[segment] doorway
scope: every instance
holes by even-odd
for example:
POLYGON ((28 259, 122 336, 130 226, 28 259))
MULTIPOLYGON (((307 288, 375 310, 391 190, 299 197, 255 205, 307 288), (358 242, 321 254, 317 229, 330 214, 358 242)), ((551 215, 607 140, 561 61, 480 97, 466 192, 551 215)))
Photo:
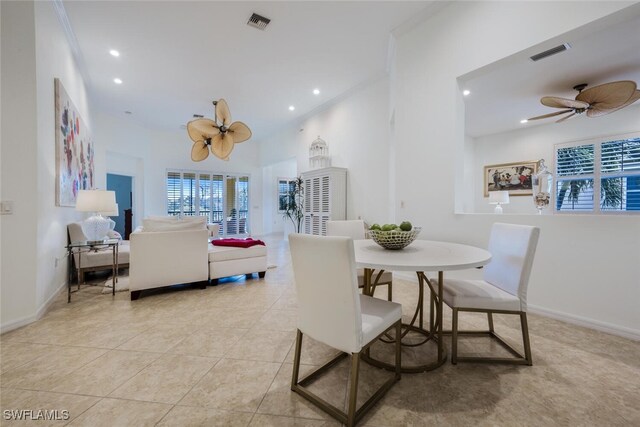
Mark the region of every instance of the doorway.
POLYGON ((114 230, 121 234, 125 240, 130 233, 132 212, 133 193, 132 188, 133 180, 131 176, 130 176, 107 173, 107 190, 113 191, 115 192, 116 202, 118 205, 118 216, 110 218, 115 221, 115 225, 114 230))

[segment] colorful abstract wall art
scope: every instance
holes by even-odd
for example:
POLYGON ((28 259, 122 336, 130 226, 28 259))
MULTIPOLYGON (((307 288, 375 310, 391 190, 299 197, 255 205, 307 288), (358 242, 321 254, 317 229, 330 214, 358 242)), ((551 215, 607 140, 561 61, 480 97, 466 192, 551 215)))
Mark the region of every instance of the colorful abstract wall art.
POLYGON ((94 188, 94 148, 90 133, 78 111, 65 90, 60 80, 56 78, 55 83, 56 145, 56 205, 75 207, 78 190, 94 188))

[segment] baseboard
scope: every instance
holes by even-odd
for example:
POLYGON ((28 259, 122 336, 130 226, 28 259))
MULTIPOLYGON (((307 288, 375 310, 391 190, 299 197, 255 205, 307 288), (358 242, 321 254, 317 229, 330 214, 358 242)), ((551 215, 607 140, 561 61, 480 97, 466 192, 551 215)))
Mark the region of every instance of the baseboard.
POLYGON ((63 282, 52 294, 38 309, 36 313, 36 319, 40 319, 47 312, 49 308, 53 303, 55 299, 62 290, 67 288, 67 284, 63 282))
MULTIPOLYGON (((638 341, 640 341, 640 330, 633 329, 576 315, 560 312, 535 305, 528 304, 528 311, 534 314, 540 315, 562 321, 572 324, 600 331, 606 333, 638 341)), ((394 272, 393 275, 401 279, 417 283, 417 278, 414 272, 394 272)))
POLYGON ((579 316, 560 312, 534 305, 528 304, 528 311, 534 314, 536 314, 584 327, 619 336, 637 341, 640 341, 640 330, 636 330, 629 328, 579 316))
POLYGON ((37 315, 31 315, 11 321, 0 326, 0 335, 5 333, 29 324, 37 320, 37 315))
POLYGON ((53 303, 55 299, 61 291, 67 287, 66 283, 63 283, 41 306, 37 309, 36 314, 24 317, 11 321, 0 326, 0 334, 3 334, 34 322, 38 320, 44 316, 49 308, 53 303))

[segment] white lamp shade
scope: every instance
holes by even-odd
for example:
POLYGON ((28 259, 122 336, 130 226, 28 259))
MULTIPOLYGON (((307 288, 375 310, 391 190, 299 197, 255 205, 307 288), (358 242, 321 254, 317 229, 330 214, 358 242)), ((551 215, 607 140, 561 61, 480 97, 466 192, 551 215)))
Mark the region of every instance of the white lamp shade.
POLYGON ((115 193, 114 191, 100 190, 80 190, 78 194, 76 205, 76 210, 83 212, 112 212, 116 210, 115 193))
POLYGON ((119 207, 117 203, 115 203, 115 209, 112 211, 99 212, 104 216, 115 217, 119 216, 119 207))
POLYGON ((493 191, 489 193, 489 204, 509 204, 509 195, 508 191, 493 191))

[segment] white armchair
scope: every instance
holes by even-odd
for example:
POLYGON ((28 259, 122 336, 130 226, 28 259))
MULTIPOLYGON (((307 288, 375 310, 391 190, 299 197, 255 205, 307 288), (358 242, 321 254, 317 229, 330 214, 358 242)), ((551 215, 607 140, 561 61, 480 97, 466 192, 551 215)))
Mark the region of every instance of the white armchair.
MULTIPOLYGON (((354 240, 358 240, 365 239, 365 225, 363 220, 341 220, 339 221, 327 221, 327 236, 344 236, 349 237, 354 240)), ((392 301, 392 273, 388 271, 384 271, 373 276, 372 281, 376 281, 375 285, 372 288, 372 294, 374 293, 377 286, 387 286, 387 297, 388 301, 392 301)), ((364 288, 364 269, 357 269, 358 288, 364 288)))
MULTIPOLYGON (((87 272, 105 270, 111 270, 113 265, 113 258, 111 248, 103 248, 89 251, 82 251, 78 250, 74 251, 73 256, 74 266, 69 266, 69 268, 75 268, 76 270, 79 282, 84 282, 84 274, 87 272)), ((129 267, 130 250, 129 241, 121 241, 118 246, 118 268, 124 268, 129 267)), ((69 243, 75 242, 86 241, 87 239, 82 230, 81 223, 72 223, 67 226, 69 243)), ((111 231, 110 238, 114 238, 120 235, 118 233, 111 231)))
POLYGON ((492 228, 488 250, 492 253, 492 260, 484 269, 483 280, 462 280, 448 279, 444 281, 443 300, 453 310, 452 331, 452 363, 471 361, 486 361, 532 365, 532 359, 526 314, 527 308, 527 288, 540 231, 538 227, 499 223, 495 223, 492 228), (457 353, 458 335, 478 335, 490 335, 517 358, 475 357, 458 357, 457 353), (514 314, 520 317, 523 340, 524 355, 515 349, 495 333, 492 314, 514 314), (487 313, 488 319, 489 331, 458 331, 458 314, 462 311, 487 313))
POLYGON ((353 426, 384 394, 400 378, 401 340, 397 338, 395 349, 395 374, 356 411, 357 393, 360 355, 385 332, 395 328, 396 337, 400 337, 402 308, 399 304, 358 294, 353 243, 349 237, 326 237, 297 234, 291 234, 289 238, 298 302, 298 326, 291 389, 346 425, 353 426), (304 386, 347 354, 351 356, 350 386, 348 412, 344 412, 317 396, 304 386), (298 379, 303 334, 344 352, 302 379, 298 379))

